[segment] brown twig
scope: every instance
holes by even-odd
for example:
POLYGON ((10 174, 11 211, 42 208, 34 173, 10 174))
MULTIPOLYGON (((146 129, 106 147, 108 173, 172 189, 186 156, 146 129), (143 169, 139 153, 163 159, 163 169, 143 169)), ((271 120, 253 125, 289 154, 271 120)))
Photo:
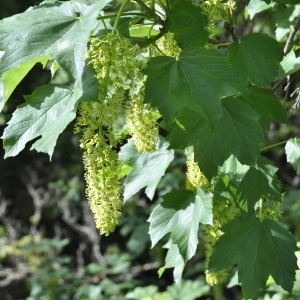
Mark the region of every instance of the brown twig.
POLYGON ((285 55, 289 52, 293 42, 293 40, 297 32, 300 27, 300 17, 298 17, 295 23, 291 29, 290 33, 284 48, 284 53, 285 55))

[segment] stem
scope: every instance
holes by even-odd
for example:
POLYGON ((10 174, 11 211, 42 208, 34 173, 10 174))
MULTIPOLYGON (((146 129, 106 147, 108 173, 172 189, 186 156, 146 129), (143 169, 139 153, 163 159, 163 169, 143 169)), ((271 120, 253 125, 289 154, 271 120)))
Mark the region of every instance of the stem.
MULTIPOLYGON (((124 12, 123 11, 122 16, 133 16, 131 15, 137 16, 141 16, 139 17, 143 18, 147 19, 147 16, 149 20, 149 18, 146 14, 142 13, 134 12, 124 12)), ((110 14, 112 15, 108 15, 97 17, 97 20, 101 20, 114 18, 117 17, 117 14, 110 14)))
POLYGON ((286 141, 281 141, 281 142, 270 145, 261 149, 261 153, 263 151, 265 151, 278 146, 283 144, 287 143, 288 140, 284 140, 286 141))
POLYGON ((118 12, 113 26, 112 33, 113 34, 114 34, 117 28, 119 21, 121 17, 121 15, 127 5, 130 1, 131 0, 125 0, 121 6, 118 12))
POLYGON ((262 216, 263 204, 263 200, 261 197, 260 202, 259 217, 260 220, 262 220, 262 216))
POLYGON ((156 19, 157 17, 157 16, 154 10, 153 10, 148 6, 141 0, 135 0, 135 2, 137 2, 150 16, 156 19))
POLYGON ((215 285, 212 287, 214 299, 217 300, 221 300, 223 296, 223 292, 222 285, 220 284, 216 285, 215 285))

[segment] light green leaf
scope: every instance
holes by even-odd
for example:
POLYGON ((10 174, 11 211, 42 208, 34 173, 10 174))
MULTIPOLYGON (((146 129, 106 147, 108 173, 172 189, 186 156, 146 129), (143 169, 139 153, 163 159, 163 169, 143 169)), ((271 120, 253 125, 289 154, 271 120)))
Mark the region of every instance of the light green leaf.
POLYGON ((158 108, 167 122, 181 109, 186 107, 197 112, 208 120, 213 128, 219 120, 222 114, 221 97, 236 95, 246 91, 244 83, 240 80, 238 72, 227 62, 225 57, 219 52, 214 50, 200 49, 194 48, 182 51, 179 60, 169 57, 156 57, 151 59, 145 72, 148 76, 146 81, 145 100, 158 108))
POLYGON ((154 36, 160 33, 160 31, 156 29, 151 25, 136 24, 138 25, 134 25, 129 28, 130 36, 134 38, 137 37, 149 37, 154 36))
POLYGON ((283 57, 283 50, 281 45, 274 39, 265 34, 257 33, 252 34, 248 34, 242 37, 240 42, 231 43, 228 49, 228 60, 244 77, 252 83, 258 86, 263 87, 269 84, 278 76, 279 64, 283 57))
POLYGON ((295 53, 292 49, 284 58, 280 64, 280 68, 279 73, 276 79, 279 80, 291 74, 296 72, 296 71, 300 70, 300 57, 296 57, 295 53))
POLYGON ((2 105, 0 105, 0 111, 1 111, 5 103, 8 99, 16 87, 26 75, 33 67, 35 64, 40 62, 43 66, 44 68, 49 59, 48 55, 43 57, 38 57, 30 60, 21 64, 15 68, 9 70, 4 73, 2 77, 2 81, 4 86, 4 94, 2 100, 2 105))
POLYGON ((251 19, 257 14, 274 6, 275 5, 274 3, 266 4, 264 1, 260 0, 250 0, 246 8, 247 9, 251 19))
POLYGON ((231 155, 224 163, 222 167, 219 169, 219 173, 228 174, 230 174, 231 177, 234 177, 235 180, 240 181, 248 170, 249 168, 249 166, 241 164, 237 159, 235 156, 231 155))
POLYGON ((150 223, 149 233, 152 241, 152 247, 167 234, 170 233, 172 244, 176 244, 178 246, 179 252, 185 262, 191 258, 195 253, 198 242, 198 233, 199 223, 211 223, 212 219, 212 208, 211 204, 212 200, 212 194, 203 191, 199 189, 196 196, 193 192, 186 190, 173 191, 163 196, 163 202, 156 207, 151 214, 148 220, 150 223))
POLYGON ((287 158, 287 160, 293 167, 296 171, 297 174, 300 175, 300 139, 299 137, 295 137, 288 140, 287 144, 286 142, 285 150, 287 158))
POLYGON ((174 268, 173 273, 174 281, 179 284, 181 281, 183 271, 185 264, 183 258, 180 253, 177 245, 172 243, 172 241, 170 241, 163 247, 168 249, 165 260, 165 265, 158 270, 159 276, 161 277, 166 268, 174 268))
POLYGON ((72 90, 64 86, 58 85, 45 85, 39 87, 29 96, 25 96, 26 103, 20 105, 14 113, 5 130, 1 138, 4 140, 5 157, 15 156, 24 149, 26 143, 38 137, 41 137, 32 145, 31 149, 35 149, 40 152, 48 153, 51 159, 58 136, 65 128, 76 116, 75 105, 83 92, 76 90, 72 90))
POLYGON ((175 2, 171 9, 166 11, 166 29, 171 32, 175 33, 175 38, 179 46, 183 49, 190 47, 201 47, 205 45, 208 39, 208 32, 206 28, 208 24, 208 18, 204 13, 199 5, 194 5, 193 1, 185 0, 175 2))
POLYGON ((238 270, 239 282, 241 283, 245 299, 251 299, 265 286, 269 276, 272 276, 276 283, 290 293, 292 290, 295 278, 295 272, 298 268, 295 252, 297 250, 296 243, 292 234, 285 229, 283 225, 273 220, 260 220, 254 217, 250 219, 245 219, 240 217, 231 221, 221 229, 224 233, 217 242, 213 253, 209 262, 209 271, 217 271, 231 267, 235 264, 238 264, 238 270))
POLYGON ((63 2, 57 1, 52 3, 42 4, 27 10, 23 14, 18 14, 0 21, 0 50, 6 51, 0 62, 0 76, 7 71, 15 68, 23 63, 39 57, 47 56, 51 59, 57 61, 60 66, 77 80, 80 81, 85 64, 85 54, 87 50, 87 43, 91 32, 98 24, 97 17, 101 11, 110 0, 102 0, 90 5, 85 4, 80 1, 67 1, 63 2))
POLYGON ((143 188, 146 187, 145 191, 147 196, 151 199, 153 198, 155 190, 161 178, 164 174, 171 161, 174 159, 174 150, 167 150, 169 143, 165 142, 162 137, 156 151, 152 153, 139 153, 136 149, 132 140, 130 139, 127 144, 122 147, 119 155, 121 160, 132 168, 127 175, 126 179, 124 183, 125 188, 124 191, 124 201, 128 200, 129 198, 143 188))

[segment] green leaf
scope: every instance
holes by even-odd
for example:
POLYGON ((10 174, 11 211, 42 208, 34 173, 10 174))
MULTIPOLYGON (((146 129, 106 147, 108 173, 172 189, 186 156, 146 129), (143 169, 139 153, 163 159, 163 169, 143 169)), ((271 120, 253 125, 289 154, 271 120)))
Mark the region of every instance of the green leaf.
POLYGON ((279 64, 283 57, 283 53, 282 46, 274 39, 265 34, 257 33, 249 34, 242 37, 240 42, 231 43, 228 49, 228 59, 231 64, 236 67, 239 72, 248 80, 255 85, 263 87, 274 81, 278 74, 279 64))
POLYGON ((279 73, 276 79, 279 80, 291 74, 296 72, 296 71, 300 70, 300 57, 297 57, 297 59, 295 53, 292 49, 284 58, 280 64, 280 68, 279 73))
POLYGON ((165 173, 165 171, 171 162, 174 158, 174 150, 167 150, 169 143, 165 142, 161 137, 161 139, 156 152, 150 153, 139 153, 136 149, 132 140, 130 139, 127 144, 122 147, 119 155, 121 160, 125 163, 132 167, 128 174, 124 183, 125 188, 124 191, 124 201, 128 200, 129 198, 143 188, 146 187, 146 195, 151 199, 153 198, 155 190, 161 178, 165 173))
POLYGON ((212 224, 212 194, 206 193, 198 188, 196 196, 193 192, 186 190, 173 191, 163 196, 163 202, 156 207, 151 214, 148 220, 150 223, 149 233, 152 241, 152 247, 167 234, 170 232, 172 243, 178 245, 179 252, 185 262, 191 258, 195 253, 198 242, 198 234, 199 222, 206 224, 212 224))
POLYGON ((238 263, 238 270, 239 282, 241 283, 245 299, 249 299, 253 297, 264 287, 269 276, 272 276, 276 283, 290 293, 292 290, 295 278, 295 272, 298 268, 295 252, 297 249, 296 242, 291 234, 278 222, 271 220, 259 220, 258 218, 244 219, 240 217, 231 221, 222 228, 223 234, 215 245, 215 249, 209 261, 209 271, 216 271, 228 268, 238 263))
POLYGON ((145 96, 145 101, 158 108, 167 122, 181 109, 187 107, 197 112, 210 121, 212 128, 216 125, 222 113, 221 100, 219 98, 239 94, 245 91, 245 84, 240 80, 238 72, 228 64, 225 57, 219 52, 214 50, 200 49, 188 49, 181 52, 179 60, 169 57, 156 57, 151 59, 145 72, 148 75, 146 83, 145 96))
POLYGON ((177 245, 172 243, 172 241, 170 241, 163 247, 168 249, 165 260, 165 265, 158 270, 159 276, 161 277, 166 268, 174 268, 173 273, 174 281, 179 284, 181 281, 183 271, 185 264, 184 260, 179 251, 179 249, 177 245))
POLYGON ((273 201, 281 201, 280 191, 272 185, 270 185, 268 179, 262 171, 255 168, 251 167, 247 172, 243 178, 238 188, 237 193, 238 194, 237 201, 240 207, 246 211, 250 212, 254 212, 254 207, 257 201, 263 196, 273 201))
POLYGON ((35 149, 40 152, 48 153, 51 159, 58 136, 75 117, 76 115, 75 105, 80 97, 82 92, 77 90, 73 90, 61 85, 49 85, 39 86, 30 96, 25 96, 26 103, 20 105, 14 113, 5 130, 1 138, 4 140, 5 157, 15 156, 24 149, 26 143, 38 137, 41 137, 33 143, 31 149, 35 149))
POLYGON ((43 57, 38 57, 23 63, 14 69, 9 70, 4 73, 2 79, 3 84, 4 88, 4 92, 3 99, 0 95, 1 100, 0 105, 0 111, 2 110, 4 105, 16 87, 26 75, 33 67, 36 63, 40 62, 43 66, 44 68, 49 59, 49 57, 45 56, 43 57))
POLYGON ((300 175, 300 139, 299 137, 295 137, 288 140, 287 144, 286 142, 285 150, 287 158, 287 160, 293 167, 296 171, 297 174, 300 175))
POLYGON ((209 179, 216 175, 217 169, 231 154, 235 155, 240 162, 244 164, 254 164, 260 151, 260 144, 263 140, 261 128, 258 122, 258 116, 249 105, 237 99, 231 98, 226 98, 222 100, 224 116, 220 120, 215 129, 211 129, 210 125, 208 120, 200 114, 194 111, 187 109, 181 111, 178 115, 172 129, 169 139, 172 148, 177 149, 183 149, 189 146, 194 146, 195 158, 198 163, 201 170, 209 179))
POLYGON ((221 120, 219 124, 223 131, 226 138, 226 142, 231 153, 243 164, 251 165, 255 162, 260 152, 260 145, 264 140, 261 127, 258 121, 260 116, 249 106, 241 101, 232 97, 223 99, 222 101, 224 109, 224 120, 221 120))
POLYGON ((215 130, 212 130, 208 120, 199 113, 189 109, 184 109, 176 116, 176 120, 171 129, 171 133, 168 138, 169 141, 172 148, 182 150, 190 146, 194 146, 195 158, 201 170, 208 179, 211 179, 216 173, 218 168, 230 155, 230 154, 225 141, 226 137, 224 137, 219 125, 215 130))
POLYGON ((166 29, 171 32, 175 33, 175 38, 179 46, 183 49, 190 47, 201 47, 205 45, 208 40, 208 32, 206 28, 208 24, 208 19, 199 5, 195 5, 189 0, 183 0, 175 2, 171 9, 166 11, 166 29))
POLYGON ((130 37, 137 38, 147 37, 155 36, 160 33, 160 31, 156 29, 154 29, 152 25, 148 25, 139 24, 135 25, 134 25, 129 28, 130 36, 130 37))
POLYGON ((0 21, 0 49, 6 51, 0 62, 0 75, 11 69, 18 67, 22 63, 29 61, 38 57, 49 56, 51 60, 56 60, 61 67, 70 74, 78 81, 82 81, 82 75, 85 64, 85 54, 87 50, 87 44, 91 31, 97 27, 98 23, 96 19, 99 14, 104 7, 110 0, 98 1, 90 5, 85 4, 80 1, 68 1, 64 2, 56 1, 52 3, 46 3, 36 7, 29 9, 22 14, 18 14, 0 21))
POLYGON ((250 19, 253 19, 255 15, 274 6, 274 3, 268 4, 261 0, 251 0, 248 4, 246 8, 247 9, 250 16, 250 19))
POLYGON ((284 107, 280 102, 279 98, 271 91, 253 86, 249 86, 249 96, 246 97, 247 99, 255 110, 260 116, 260 120, 259 121, 261 125, 265 132, 269 130, 271 121, 275 120, 281 123, 286 122, 286 111, 284 107))

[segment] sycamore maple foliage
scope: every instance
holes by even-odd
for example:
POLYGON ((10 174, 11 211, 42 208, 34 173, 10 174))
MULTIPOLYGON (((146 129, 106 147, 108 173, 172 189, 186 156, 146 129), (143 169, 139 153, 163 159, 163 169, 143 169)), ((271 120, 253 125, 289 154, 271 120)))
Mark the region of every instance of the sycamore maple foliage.
MULTIPOLYGON (((212 208, 232 200, 238 213, 220 229, 221 236, 213 245, 213 250, 207 265, 209 272, 216 272, 237 265, 239 278, 246 299, 254 297, 265 285, 270 275, 285 291, 292 292, 297 264, 295 253, 297 249, 296 242, 290 233, 277 219, 276 214, 264 209, 263 202, 280 203, 282 198, 274 164, 260 154, 271 121, 286 122, 286 111, 280 100, 269 88, 272 83, 282 79, 300 69, 300 63, 293 50, 278 42, 274 37, 261 33, 249 33, 239 39, 235 36, 232 20, 233 1, 229 1, 228 7, 219 0, 214 4, 208 1, 196 5, 191 0, 169 1, 137 1, 137 10, 122 12, 130 1, 124 1, 117 15, 109 16, 110 9, 116 5, 112 0, 87 0, 53 1, 49 0, 22 13, 0 21, 0 109, 2 109, 15 88, 37 62, 45 66, 50 63, 53 76, 59 67, 69 74, 73 82, 71 86, 50 83, 39 87, 30 95, 24 97, 25 102, 16 109, 2 136, 6 157, 14 156, 24 149, 27 143, 36 139, 30 148, 52 156, 58 136, 75 117, 78 105, 83 102, 98 101, 98 83, 95 72, 86 56, 91 36, 98 36, 103 40, 108 33, 117 33, 149 51, 144 84, 145 102, 159 110, 164 137, 160 137, 156 150, 148 153, 139 153, 131 139, 121 147, 119 157, 125 167, 119 176, 124 178, 124 201, 144 188, 147 196, 152 199, 159 181, 164 175, 176 152, 183 151, 189 147, 193 148, 195 161, 209 182, 209 186, 197 186, 193 189, 173 190, 162 197, 162 202, 154 209, 149 218, 152 247, 167 235, 169 239, 165 266, 158 271, 161 275, 165 268, 174 268, 174 279, 179 282, 186 262, 193 257, 197 250, 199 225, 215 226, 218 216, 212 208), (165 55, 156 44, 166 33, 173 33, 175 42, 179 47, 179 55, 165 55), (220 21, 226 21, 234 41, 225 43, 213 38, 213 29, 220 21), (142 25, 146 19, 151 25, 142 25)), ((300 141, 298 136, 287 142, 285 148, 288 161, 300 175, 300 141)), ((296 0, 275 0, 272 5, 286 4, 294 7, 296 0)), ((243 1, 236 4, 244 5, 243 1)))

